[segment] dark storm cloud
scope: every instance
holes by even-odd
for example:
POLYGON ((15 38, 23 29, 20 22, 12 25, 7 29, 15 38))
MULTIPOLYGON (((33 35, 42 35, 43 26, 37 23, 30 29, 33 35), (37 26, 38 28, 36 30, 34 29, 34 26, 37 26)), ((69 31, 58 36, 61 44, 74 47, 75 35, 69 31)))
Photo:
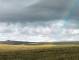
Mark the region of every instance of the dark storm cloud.
POLYGON ((43 21, 56 20, 54 19, 58 20, 63 18, 64 17, 64 13, 67 12, 69 4, 71 0, 0 0, 0 21, 7 22, 27 22, 32 21, 30 22, 34 21, 38 21, 36 22, 41 21, 43 21))
POLYGON ((37 4, 30 7, 29 8, 30 11, 28 11, 32 13, 30 13, 31 19, 32 21, 32 19, 35 20, 40 20, 44 21, 49 20, 58 20, 62 18, 63 18, 64 13, 67 11, 68 6, 67 5, 69 1, 70 0, 44 0, 42 1, 37 4), (32 16, 31 17, 31 15, 32 15, 32 16))

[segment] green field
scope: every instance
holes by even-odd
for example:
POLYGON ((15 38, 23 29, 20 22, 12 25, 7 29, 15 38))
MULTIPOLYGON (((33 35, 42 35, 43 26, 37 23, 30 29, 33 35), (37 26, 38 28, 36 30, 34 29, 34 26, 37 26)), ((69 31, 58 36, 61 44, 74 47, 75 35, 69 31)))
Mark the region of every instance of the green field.
POLYGON ((0 60, 79 60, 79 46, 77 45, 50 45, 52 44, 46 45, 9 45, 4 44, 0 45, 0 60))

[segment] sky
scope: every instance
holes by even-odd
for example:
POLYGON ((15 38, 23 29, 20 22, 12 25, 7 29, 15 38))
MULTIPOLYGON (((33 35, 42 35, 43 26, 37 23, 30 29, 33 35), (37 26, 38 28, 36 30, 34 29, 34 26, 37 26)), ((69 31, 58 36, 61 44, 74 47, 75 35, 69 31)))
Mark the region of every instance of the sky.
POLYGON ((68 41, 79 41, 79 11, 78 13, 79 9, 79 4, 77 2, 79 1, 76 2, 76 0, 0 0, 0 41, 11 40, 23 41, 36 42, 51 42, 68 41))

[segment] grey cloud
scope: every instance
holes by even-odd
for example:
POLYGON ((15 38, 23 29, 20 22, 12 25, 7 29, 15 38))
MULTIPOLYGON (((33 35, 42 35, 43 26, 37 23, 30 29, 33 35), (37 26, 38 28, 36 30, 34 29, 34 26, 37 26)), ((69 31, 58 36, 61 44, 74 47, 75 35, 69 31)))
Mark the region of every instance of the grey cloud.
MULTIPOLYGON (((69 3, 71 0, 38 0, 38 2, 28 7, 27 8, 27 4, 29 0, 13 0, 15 1, 11 0, 6 0, 8 1, 4 0, 0 0, 2 3, 3 4, 0 4, 1 5, 3 6, 0 6, 0 9, 3 9, 1 10, 0 11, 1 14, 0 15, 0 20, 4 22, 27 22, 32 21, 30 22, 37 21, 45 21, 54 20, 57 19, 55 20, 59 19, 58 20, 63 18, 64 14, 68 9, 69 3)), ((31 0, 30 0, 30 2, 34 2, 31 0)))
MULTIPOLYGON (((69 11, 69 7, 70 3, 72 0, 0 0, 0 3, 2 3, 0 7, 0 22, 9 22, 16 23, 14 22, 21 23, 23 22, 22 27, 25 25, 32 25, 36 27, 37 25, 44 26, 44 27, 48 25, 46 24, 48 22, 50 22, 48 21, 55 22, 57 20, 58 20, 62 19, 62 21, 64 16, 65 18, 65 13, 69 11), (31 2, 32 3, 33 2, 36 1, 36 3, 27 7, 27 4, 31 2), (32 22, 29 24, 27 23, 32 22), (23 24, 26 23, 28 24, 23 24), (2 8, 2 12, 1 10, 2 8), (45 22, 46 22, 45 24, 44 22, 45 22)), ((70 11, 68 17, 70 19, 72 19, 66 22, 66 26, 63 27, 66 27, 67 25, 67 28, 79 28, 79 24, 78 23, 79 21, 78 20, 74 20, 74 19, 78 19, 78 15, 77 10, 78 12, 78 7, 77 5, 73 11, 71 12, 73 12, 70 16, 70 11)))

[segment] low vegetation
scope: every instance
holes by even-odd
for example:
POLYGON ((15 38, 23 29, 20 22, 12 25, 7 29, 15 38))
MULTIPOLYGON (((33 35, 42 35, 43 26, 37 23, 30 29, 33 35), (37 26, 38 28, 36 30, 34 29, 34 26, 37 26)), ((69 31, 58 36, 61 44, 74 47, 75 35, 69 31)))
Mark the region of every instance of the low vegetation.
POLYGON ((50 44, 46 45, 13 45, 1 44, 0 47, 0 60, 79 60, 79 46, 77 45, 54 45, 50 44))

